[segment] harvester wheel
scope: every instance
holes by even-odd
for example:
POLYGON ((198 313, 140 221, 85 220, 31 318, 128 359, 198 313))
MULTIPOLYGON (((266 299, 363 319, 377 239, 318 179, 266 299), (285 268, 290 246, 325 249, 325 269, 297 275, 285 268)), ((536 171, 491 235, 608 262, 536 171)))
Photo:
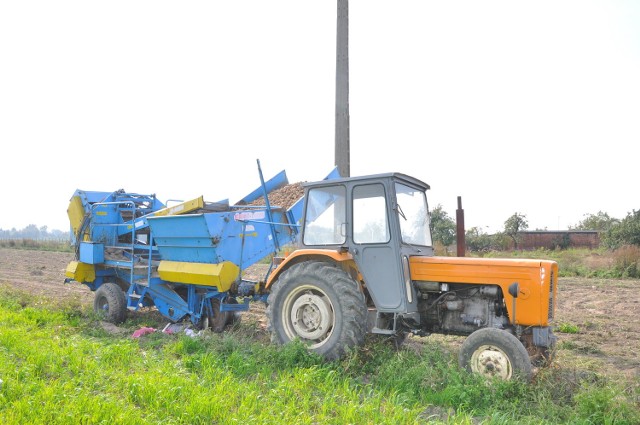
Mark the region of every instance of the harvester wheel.
MULTIPOLYGON (((228 320, 227 321, 227 325, 231 326, 241 321, 241 315, 243 315, 239 312, 235 311, 233 312, 229 312, 228 320)), ((227 302, 231 304, 236 304, 239 302, 234 298, 230 298, 227 302)))
POLYGON ((528 353, 524 346, 515 336, 504 330, 493 328, 482 328, 469 335, 463 343, 459 352, 459 364, 469 372, 476 373, 486 377, 497 377, 505 380, 518 379, 530 380, 532 376, 532 367, 528 353))
POLYGON ((227 312, 229 311, 221 312, 220 309, 221 301, 216 298, 212 298, 211 301, 212 315, 207 314, 204 319, 203 328, 205 329, 209 328, 214 332, 219 333, 223 332, 226 326, 230 323, 233 316, 233 312, 227 312))
POLYGON ((127 308, 127 303, 125 295, 121 288, 117 284, 110 282, 101 285, 95 292, 94 305, 94 312, 103 320, 115 324, 123 323, 126 318, 127 308))
POLYGON ((273 285, 268 300, 267 315, 272 342, 282 344, 298 339, 307 344, 310 349, 329 360, 339 359, 349 349, 363 344, 365 338, 367 309, 364 296, 357 283, 346 274, 343 270, 325 262, 309 261, 294 265, 283 273, 273 285))

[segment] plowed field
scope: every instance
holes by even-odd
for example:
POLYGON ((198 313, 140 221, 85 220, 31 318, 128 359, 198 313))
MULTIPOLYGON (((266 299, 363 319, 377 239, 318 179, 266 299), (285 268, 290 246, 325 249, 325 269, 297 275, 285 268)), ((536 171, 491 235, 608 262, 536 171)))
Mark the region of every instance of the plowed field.
MULTIPOLYGON (((574 278, 560 278, 558 286, 558 303, 556 313, 556 333, 559 339, 559 350, 556 358, 557 368, 570 364, 615 375, 622 374, 625 378, 637 381, 640 377, 640 280, 613 280, 574 278), (564 328, 572 333, 557 332, 564 328)), ((64 284, 64 270, 73 257, 71 253, 36 251, 0 248, 0 285, 9 285, 18 289, 55 300, 78 302, 89 306, 93 301, 93 294, 86 286, 76 283, 64 284)), ((255 319, 257 333, 264 332, 263 306, 257 303, 249 314, 255 319)), ((417 349, 422 338, 412 337, 406 342, 417 349)), ((456 345, 460 340, 456 338, 445 338, 444 342, 456 345)))

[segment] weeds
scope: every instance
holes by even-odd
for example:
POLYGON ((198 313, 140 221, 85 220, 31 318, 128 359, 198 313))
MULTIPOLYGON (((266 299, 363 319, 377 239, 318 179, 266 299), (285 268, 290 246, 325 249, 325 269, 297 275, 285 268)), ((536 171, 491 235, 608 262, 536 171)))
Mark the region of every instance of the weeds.
POLYGON ((558 262, 559 276, 566 277, 611 278, 640 278, 640 247, 632 246, 625 246, 614 250, 609 250, 602 248, 591 250, 583 248, 560 250, 539 249, 530 251, 495 251, 481 254, 484 257, 501 258, 524 258, 552 260, 558 262))
POLYGON ((27 250, 53 251, 68 252, 73 252, 73 248, 68 240, 47 240, 25 239, 0 239, 0 248, 24 249, 27 250))
POLYGON ((455 351, 427 338, 417 347, 409 342, 397 350, 381 338, 369 338, 364 346, 352 351, 341 361, 329 362, 310 352, 300 343, 277 346, 255 339, 250 324, 240 323, 229 332, 193 338, 183 334, 168 335, 157 332, 138 339, 130 339, 131 332, 142 324, 160 327, 159 319, 150 312, 135 323, 126 322, 119 333, 106 333, 89 313, 74 305, 60 306, 0 287, 0 423, 12 424, 121 423, 164 423, 187 424, 222 423, 264 424, 277 423, 351 423, 410 424, 431 423, 482 424, 638 423, 640 416, 635 405, 638 398, 638 388, 619 389, 617 383, 591 372, 554 366, 539 373, 533 383, 487 381, 458 369, 455 351))
POLYGON ((576 334, 580 332, 580 330, 578 326, 573 324, 567 323, 558 323, 560 324, 556 325, 554 329, 558 332, 563 333, 572 334, 576 334))

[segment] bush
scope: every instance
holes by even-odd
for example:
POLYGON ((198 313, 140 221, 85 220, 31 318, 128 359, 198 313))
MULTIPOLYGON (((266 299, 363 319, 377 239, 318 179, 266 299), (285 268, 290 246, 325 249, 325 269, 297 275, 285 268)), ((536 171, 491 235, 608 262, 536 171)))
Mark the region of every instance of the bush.
POLYGON ((624 219, 610 227, 604 235, 602 243, 607 247, 611 249, 616 249, 626 245, 631 245, 640 246, 640 211, 633 210, 633 212, 628 214, 624 219))
POLYGON ((613 251, 614 269, 619 273, 620 277, 629 278, 640 278, 640 247, 633 245, 625 245, 613 251))

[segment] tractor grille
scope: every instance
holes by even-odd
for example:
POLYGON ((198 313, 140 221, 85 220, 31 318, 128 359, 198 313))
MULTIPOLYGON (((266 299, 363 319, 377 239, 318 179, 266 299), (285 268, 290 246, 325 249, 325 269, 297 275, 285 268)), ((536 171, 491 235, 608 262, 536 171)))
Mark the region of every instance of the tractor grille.
POLYGON ((549 293, 548 321, 552 321, 554 314, 554 295, 555 279, 556 277, 553 270, 551 270, 550 278, 549 293))

